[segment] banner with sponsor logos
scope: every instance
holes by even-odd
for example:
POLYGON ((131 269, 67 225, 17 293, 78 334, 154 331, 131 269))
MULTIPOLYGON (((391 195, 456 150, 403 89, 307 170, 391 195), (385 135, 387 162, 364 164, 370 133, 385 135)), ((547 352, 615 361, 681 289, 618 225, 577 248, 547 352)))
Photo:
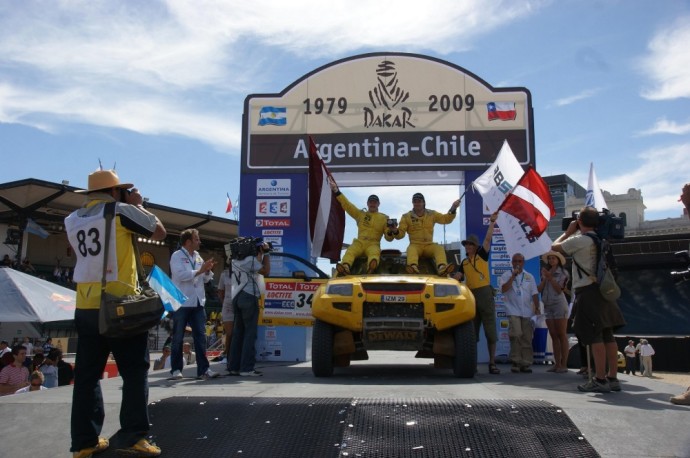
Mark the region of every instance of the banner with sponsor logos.
POLYGON ((304 174, 258 174, 242 178, 240 194, 240 213, 239 230, 241 236, 263 237, 265 242, 270 242, 275 252, 287 252, 304 257, 308 248, 306 203, 307 205, 307 180, 304 174))

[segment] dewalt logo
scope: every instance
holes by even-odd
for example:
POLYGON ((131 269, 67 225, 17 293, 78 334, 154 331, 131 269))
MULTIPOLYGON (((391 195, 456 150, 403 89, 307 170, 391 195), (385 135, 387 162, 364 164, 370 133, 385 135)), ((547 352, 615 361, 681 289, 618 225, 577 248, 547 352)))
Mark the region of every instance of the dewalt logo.
POLYGON ((371 331, 367 334, 369 341, 413 341, 418 339, 418 331, 388 330, 384 331, 371 331))

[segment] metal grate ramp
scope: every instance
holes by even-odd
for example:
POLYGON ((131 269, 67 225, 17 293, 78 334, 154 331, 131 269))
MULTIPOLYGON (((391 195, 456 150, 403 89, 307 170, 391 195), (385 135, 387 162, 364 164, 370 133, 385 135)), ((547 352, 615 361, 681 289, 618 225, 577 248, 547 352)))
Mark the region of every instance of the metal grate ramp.
MULTIPOLYGON (((172 397, 151 405, 151 438, 162 448, 164 457, 268 457, 446 457, 595 457, 599 456, 561 409, 543 401, 407 399, 368 399, 197 397, 172 397)), ((115 452, 117 439, 113 438, 111 448, 99 457, 119 456, 115 452)))

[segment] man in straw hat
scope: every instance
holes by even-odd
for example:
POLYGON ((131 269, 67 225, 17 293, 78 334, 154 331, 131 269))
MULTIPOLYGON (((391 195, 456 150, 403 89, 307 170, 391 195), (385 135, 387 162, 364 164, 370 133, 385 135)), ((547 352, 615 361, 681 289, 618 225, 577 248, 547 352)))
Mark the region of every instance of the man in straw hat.
POLYGON ((138 235, 155 240, 163 240, 167 232, 157 217, 143 208, 143 196, 131 183, 121 183, 115 170, 100 170, 90 173, 88 182, 87 198, 83 207, 70 214, 65 220, 66 232, 77 259, 74 276, 77 287, 75 323, 78 334, 71 421, 71 450, 75 458, 89 457, 109 447, 108 439, 99 436, 102 429, 105 413, 102 394, 99 382, 111 351, 117 363, 124 385, 120 415, 121 428, 118 434, 124 447, 121 452, 136 456, 159 456, 162 450, 145 439, 150 427, 147 404, 148 396, 148 371, 150 363, 148 347, 148 331, 127 339, 108 338, 100 335, 98 323, 104 258, 105 211, 114 208, 113 228, 108 249, 107 292, 116 296, 132 295, 137 293, 138 278, 132 235, 138 235))
POLYGON ((496 325, 496 316, 493 287, 491 288, 488 262, 491 243, 497 217, 497 212, 490 216, 487 232, 481 246, 477 235, 471 234, 461 242, 466 251, 466 256, 460 264, 458 272, 452 277, 459 281, 465 281, 466 285, 472 292, 475 298, 476 306, 476 314, 474 320, 475 336, 478 342, 480 328, 483 324, 489 356, 489 374, 501 374, 495 363, 496 344, 498 340, 496 325))
POLYGON ((360 256, 367 255, 367 274, 373 273, 378 266, 381 252, 380 241, 385 232, 386 241, 393 241, 393 236, 386 232, 388 216, 379 211, 380 200, 377 195, 370 195, 367 200, 367 207, 366 211, 358 208, 347 199, 341 192, 333 179, 328 177, 329 184, 338 201, 346 212, 357 222, 358 234, 347 250, 340 263, 336 266, 339 276, 348 275, 355 259, 360 256))
POLYGON ((449 224, 455 219, 457 209, 460 204, 460 199, 455 200, 447 213, 443 214, 434 210, 426 209, 424 196, 420 193, 415 193, 412 198, 413 209, 402 216, 399 227, 388 231, 397 239, 402 239, 406 233, 409 234, 410 243, 407 249, 407 273, 419 273, 418 262, 419 257, 433 258, 436 266, 438 275, 444 277, 451 273, 455 268, 454 264, 448 264, 444 247, 433 242, 433 230, 435 224, 449 224))

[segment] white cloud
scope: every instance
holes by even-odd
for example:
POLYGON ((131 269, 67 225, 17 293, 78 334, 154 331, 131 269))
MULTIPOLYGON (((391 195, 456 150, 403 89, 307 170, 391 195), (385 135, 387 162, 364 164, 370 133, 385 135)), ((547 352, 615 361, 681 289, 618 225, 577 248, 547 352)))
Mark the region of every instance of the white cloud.
POLYGON ((240 127, 228 119, 239 119, 245 94, 263 90, 270 77, 265 68, 287 53, 303 59, 325 58, 365 49, 430 50, 441 54, 469 49, 477 37, 489 34, 503 24, 526 17, 545 4, 543 0, 531 1, 431 0, 423 4, 409 0, 393 2, 333 0, 328 2, 306 1, 227 2, 206 0, 172 0, 143 2, 61 1, 46 8, 44 2, 0 3, 0 67, 13 70, 0 73, 0 121, 21 123, 56 132, 64 122, 74 122, 129 129, 146 134, 176 134, 204 141, 222 148, 239 148, 240 127))
POLYGON ((678 210, 678 215, 682 214, 682 208, 678 202, 678 197, 684 184, 690 181, 690 143, 684 143, 663 147, 651 149, 636 155, 640 165, 634 170, 612 177, 610 173, 603 179, 601 170, 597 169, 597 174, 601 188, 614 194, 625 194, 629 188, 641 189, 644 202, 646 207, 658 212, 678 210))
POLYGON ((679 124, 674 121, 670 121, 665 118, 661 118, 650 128, 646 130, 639 132, 636 136, 643 136, 659 134, 667 134, 682 135, 690 133, 690 122, 683 124, 679 124))
POLYGON ((241 140, 241 126, 226 113, 214 113, 209 110, 187 105, 175 100, 167 100, 159 95, 121 94, 112 93, 95 95, 87 89, 72 88, 57 92, 45 92, 38 89, 15 90, 3 84, 0 88, 0 122, 25 124, 49 132, 55 132, 63 128, 66 123, 75 122, 113 128, 125 129, 149 135, 176 135, 200 139, 225 151, 238 150, 241 140))
POLYGON ((586 89, 575 95, 558 99, 548 106, 557 106, 557 107, 569 105, 582 100, 593 97, 595 95, 601 90, 599 89, 586 89))
POLYGON ((690 98, 690 46, 690 17, 680 17, 670 26, 665 28, 654 36, 648 46, 649 54, 641 60, 642 69, 652 81, 653 87, 643 90, 642 96, 652 100, 669 100, 679 98, 690 98))

